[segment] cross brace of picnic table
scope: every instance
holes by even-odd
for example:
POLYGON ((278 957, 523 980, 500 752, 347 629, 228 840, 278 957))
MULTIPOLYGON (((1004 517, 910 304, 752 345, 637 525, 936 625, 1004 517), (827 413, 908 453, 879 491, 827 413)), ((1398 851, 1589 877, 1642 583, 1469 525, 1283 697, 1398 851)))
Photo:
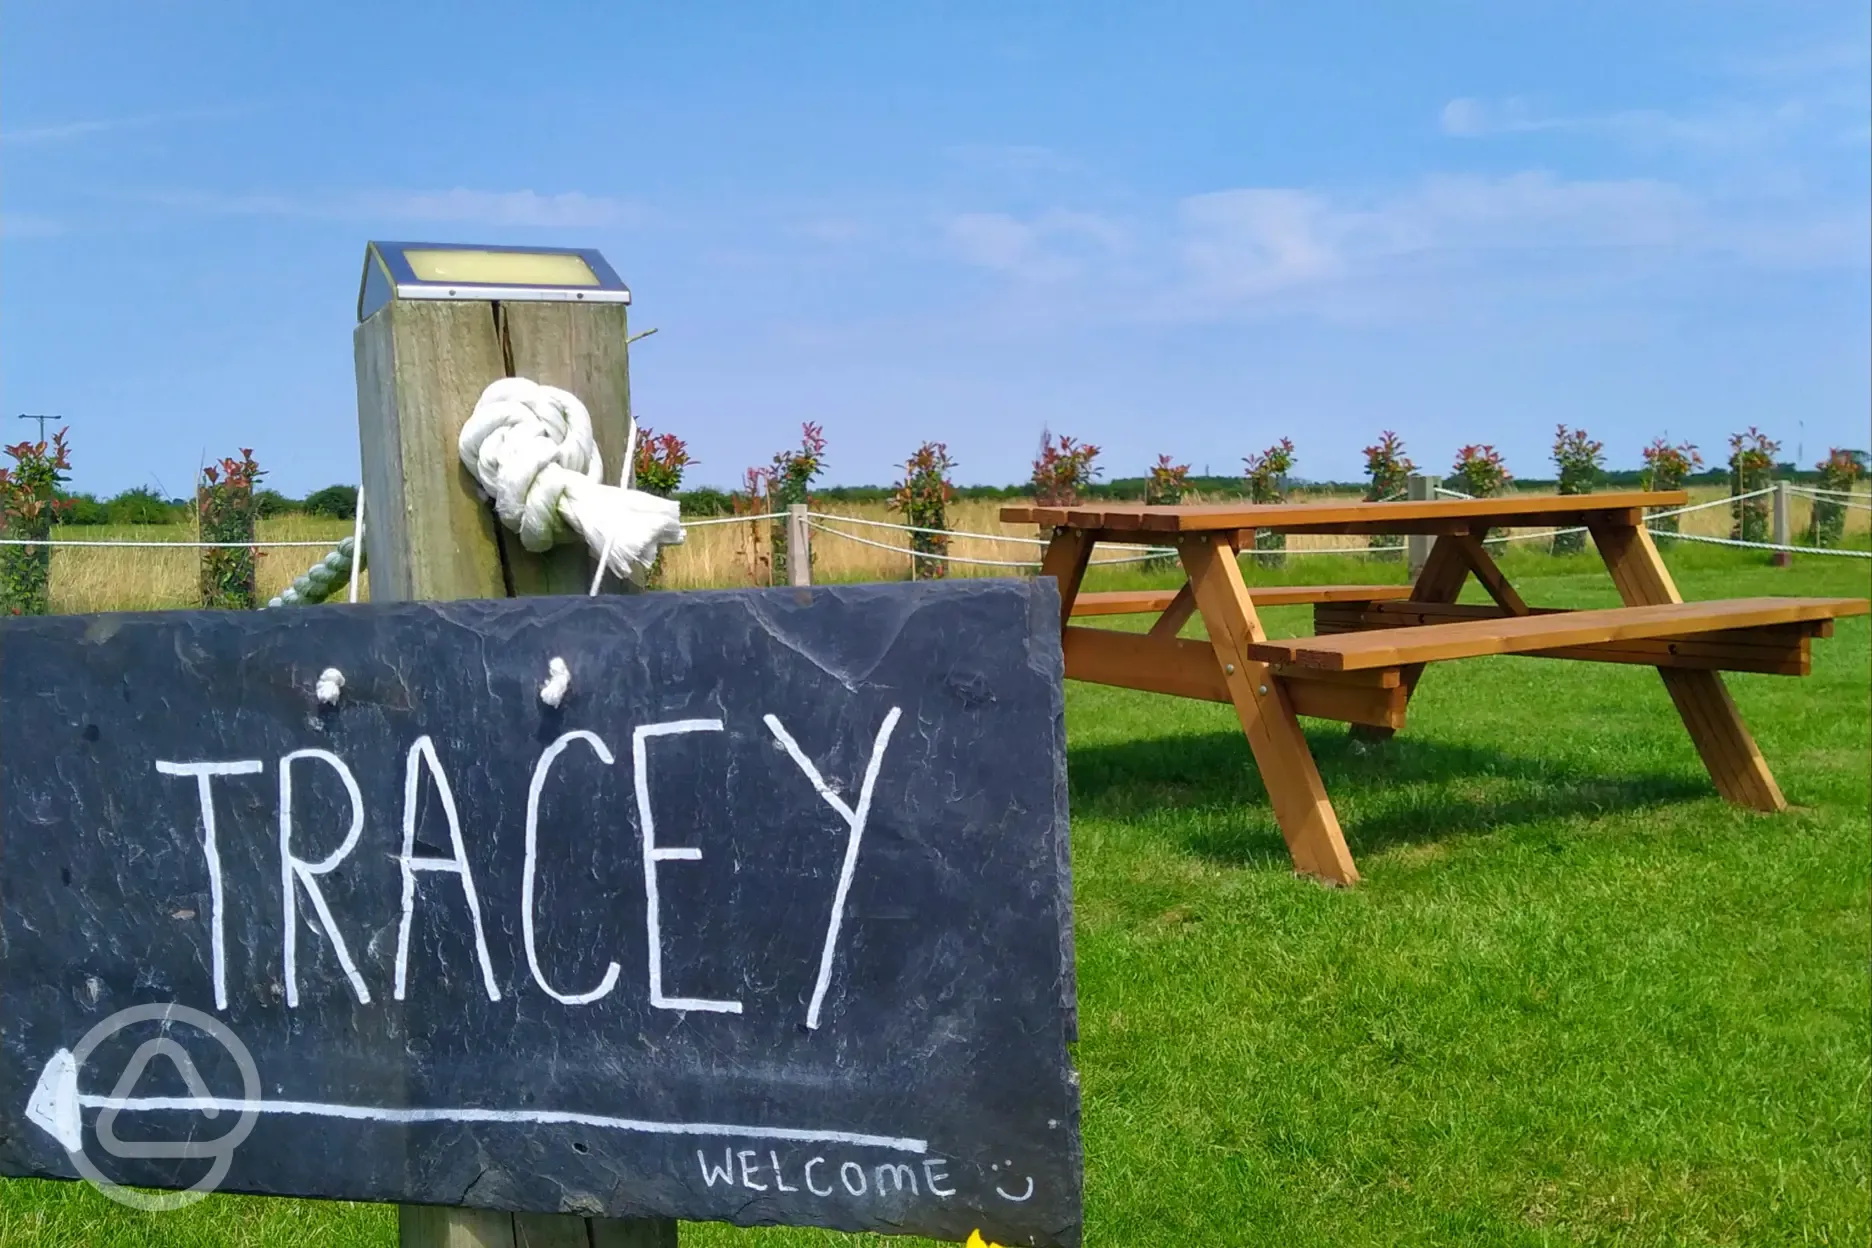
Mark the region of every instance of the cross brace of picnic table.
POLYGON ((1300 716, 1342 720, 1364 735, 1388 736, 1402 726, 1410 697, 1428 662, 1498 654, 1655 666, 1720 795, 1736 804, 1760 811, 1783 811, 1785 799, 1718 673, 1729 670, 1805 676, 1810 669, 1810 639, 1830 635, 1834 617, 1866 613, 1862 599, 1761 598, 1684 603, 1643 524, 1644 508, 1681 505, 1682 492, 1627 492, 1595 496, 1232 508, 1009 507, 1002 518, 1054 530, 1040 573, 1059 582, 1067 677, 1233 704, 1297 870, 1337 884, 1354 884, 1359 875, 1299 722, 1300 716), (1412 586, 1247 587, 1236 558, 1258 528, 1320 533, 1433 532, 1436 543, 1412 586), (1625 606, 1608 610, 1571 611, 1529 607, 1482 544, 1489 528, 1509 522, 1587 526, 1625 606), (1093 546, 1102 541, 1174 546, 1187 577, 1180 590, 1080 594, 1093 546), (1313 604, 1317 636, 1277 641, 1267 638, 1257 607, 1313 604), (1158 612, 1148 633, 1074 626, 1072 616, 1158 612), (1472 574, 1493 602, 1490 606, 1456 603, 1472 574), (1208 640, 1183 640, 1177 633, 1198 614, 1208 640))

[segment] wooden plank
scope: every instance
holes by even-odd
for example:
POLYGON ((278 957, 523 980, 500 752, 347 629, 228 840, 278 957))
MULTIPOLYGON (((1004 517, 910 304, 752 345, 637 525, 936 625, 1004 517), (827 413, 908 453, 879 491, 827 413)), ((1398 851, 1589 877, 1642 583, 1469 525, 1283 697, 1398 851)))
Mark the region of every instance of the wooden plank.
POLYGON ((1266 666, 1247 657, 1246 648, 1266 637, 1226 537, 1188 542, 1180 548, 1217 663, 1221 664, 1227 688, 1270 798, 1276 818, 1296 869, 1332 883, 1351 885, 1359 876, 1297 718, 1295 704, 1287 683, 1274 678, 1266 666))
POLYGON ((1373 503, 1363 501, 1273 504, 1216 504, 1167 507, 1117 503, 1070 506, 1013 505, 1002 509, 1001 518, 1008 523, 1101 530, 1123 530, 1146 534, 1203 533, 1266 528, 1295 532, 1402 533, 1414 522, 1480 521, 1491 527, 1538 526, 1585 523, 1589 519, 1622 523, 1643 509, 1681 506, 1688 502, 1687 492, 1679 491, 1614 491, 1590 495, 1512 495, 1483 499, 1446 499, 1373 503))
POLYGON ((1345 671, 1650 638, 1687 637, 1717 629, 1733 629, 1866 612, 1867 602, 1855 599, 1752 598, 1706 602, 1664 604, 1486 619, 1255 643, 1248 654, 1261 661, 1345 671))
POLYGON ((1147 634, 1154 639, 1174 639, 1195 612, 1196 608, 1193 588, 1186 581, 1149 629, 1147 634))
POLYGON ((1292 666, 1274 666, 1273 673, 1282 680, 1303 680, 1315 683, 1326 683, 1348 687, 1392 689, 1402 687, 1401 671, 1397 668, 1368 669, 1356 671, 1329 671, 1321 669, 1292 666))
POLYGON ((1337 721, 1368 728, 1400 729, 1404 725, 1407 709, 1406 693, 1401 686, 1383 687, 1324 682, 1310 679, 1292 680, 1276 675, 1278 682, 1297 715, 1337 721))
MULTIPOLYGON (((364 489, 368 520, 364 534, 373 602, 468 599, 587 591, 595 561, 583 547, 562 547, 540 557, 527 552, 499 523, 458 454, 458 435, 488 383, 513 373, 568 388, 589 406, 601 452, 622 455, 629 399, 622 305, 492 305, 483 301, 392 301, 354 331, 364 489)), ((513 1248, 562 1231, 570 1242, 592 1243, 606 1222, 568 1215, 530 1216, 524 1240, 512 1215, 407 1205, 399 1211, 399 1239, 404 1248, 513 1248)), ((620 1237, 661 1236, 674 1243, 675 1222, 630 1220, 605 1230, 620 1237)))
MULTIPOLYGON (((1787 809, 1786 801, 1718 672, 1659 668, 1659 674, 1719 793, 1727 800, 1750 809, 1773 812, 1787 809)), ((1611 526, 1601 524, 1588 527, 1623 601, 1631 605, 1677 604, 1683 601, 1647 530, 1640 524, 1611 526)))
POLYGON ((391 303, 354 330, 364 494, 368 513, 364 536, 373 601, 506 596, 496 520, 490 508, 477 500, 475 481, 460 459, 456 445, 460 430, 486 386, 504 375, 505 366, 489 305, 477 302, 436 300, 391 303))
POLYGON ((1143 634, 1080 626, 1067 626, 1062 632, 1066 678, 1207 701, 1228 702, 1230 695, 1210 642, 1180 639, 1152 639, 1143 634))
POLYGON ((1475 577, 1496 604, 1509 615, 1522 616, 1529 614, 1529 608, 1501 571, 1484 546, 1479 536, 1473 533, 1464 533, 1447 539, 1463 555, 1475 577))
MULTIPOLYGON (((1071 625, 1064 630, 1065 672, 1068 679, 1213 702, 1231 702, 1229 687, 1209 642, 1179 639, 1155 640, 1141 634, 1071 625)), ((1283 680, 1296 714, 1379 727, 1401 727, 1406 707, 1395 673, 1349 673, 1354 679, 1343 679, 1340 674, 1277 669, 1275 675, 1283 680)))
MULTIPOLYGON (((1720 630, 1690 638, 1630 640, 1612 644, 1530 651, 1523 657, 1580 660, 1702 670, 1736 671, 1781 675, 1807 675, 1811 669, 1810 638, 1831 629, 1830 619, 1746 630, 1720 630)), ((1504 618, 1501 608, 1471 604, 1429 604, 1402 602, 1385 604, 1322 605, 1315 613, 1315 632, 1322 635, 1379 628, 1414 626, 1448 620, 1504 618)), ((1530 608, 1530 614, 1555 614, 1555 608, 1530 608)))
POLYGON ((1055 577, 1061 604, 1061 622, 1063 627, 1071 617, 1079 588, 1087 568, 1094 541, 1089 535, 1075 530, 1058 529, 1044 554, 1039 575, 1055 577))
MULTIPOLYGON (((1324 603, 1357 603, 1401 600, 1410 597, 1411 587, 1407 585, 1259 586, 1251 588, 1250 593, 1257 607, 1319 604, 1324 603)), ((1099 591, 1078 594, 1072 615, 1083 616, 1150 613, 1167 610, 1177 598, 1187 592, 1187 582, 1184 588, 1177 590, 1099 591)))
MULTIPOLYGON (((1439 537, 1432 547, 1412 585, 1410 600, 1429 603, 1453 602, 1458 598, 1465 582, 1473 569, 1464 545, 1456 539, 1467 535, 1466 531, 1439 537)), ((1404 698, 1407 704, 1424 672, 1424 664, 1412 664, 1401 669, 1404 698)), ((1373 740, 1383 740, 1396 730, 1390 727, 1363 726, 1354 728, 1354 735, 1373 740)))
POLYGON ((1143 590, 1139 591, 1106 591, 1082 593, 1076 597, 1072 610, 1073 617, 1154 613, 1164 611, 1178 596, 1181 590, 1143 590))

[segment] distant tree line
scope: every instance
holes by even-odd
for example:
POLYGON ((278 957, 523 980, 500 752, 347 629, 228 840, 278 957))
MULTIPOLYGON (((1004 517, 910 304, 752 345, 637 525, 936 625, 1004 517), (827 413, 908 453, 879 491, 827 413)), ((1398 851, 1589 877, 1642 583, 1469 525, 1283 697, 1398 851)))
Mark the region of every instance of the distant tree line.
MULTIPOLYGON (((103 499, 92 493, 56 492, 61 504, 60 523, 67 525, 159 525, 196 524, 196 500, 184 498, 165 498, 151 487, 137 486, 103 499)), ((294 514, 350 519, 355 515, 357 487, 353 485, 331 485, 300 498, 292 498, 270 488, 253 491, 253 510, 258 519, 294 514)))

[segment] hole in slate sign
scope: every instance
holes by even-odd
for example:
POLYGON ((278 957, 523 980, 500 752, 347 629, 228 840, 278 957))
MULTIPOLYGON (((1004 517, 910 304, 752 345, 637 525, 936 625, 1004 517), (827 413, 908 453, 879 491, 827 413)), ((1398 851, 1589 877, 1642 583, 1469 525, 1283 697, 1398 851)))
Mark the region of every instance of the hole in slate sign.
POLYGON ((101 736, 99 726, 93 723, 85 725, 81 734, 84 740, 88 742, 97 742, 101 736))
POLYGON ((572 1147, 575 1152, 583 1155, 589 1152, 588 1146, 582 1142, 573 1142, 572 1147))
POLYGON ((72 882, 72 873, 69 866, 63 866, 60 870, 61 883, 68 888, 72 882))

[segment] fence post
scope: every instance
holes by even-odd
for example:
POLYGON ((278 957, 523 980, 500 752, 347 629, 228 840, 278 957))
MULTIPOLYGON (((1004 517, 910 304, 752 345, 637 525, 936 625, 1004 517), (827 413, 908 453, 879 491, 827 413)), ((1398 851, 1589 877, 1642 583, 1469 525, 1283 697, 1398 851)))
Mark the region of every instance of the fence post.
MULTIPOLYGON (((1430 534, 1409 534, 1406 539, 1408 572, 1414 579, 1427 561, 1435 536, 1430 534)), ((1435 499, 1441 477, 1425 474, 1412 474, 1407 477, 1407 501, 1430 501, 1435 499)))
MULTIPOLYGON (((1779 546, 1792 545, 1789 482, 1785 480, 1775 480, 1774 485, 1772 520, 1772 542, 1779 546)), ((1776 550, 1771 557, 1772 566, 1783 567, 1791 566, 1793 557, 1791 552, 1776 550)))
POLYGON ((808 523, 808 506, 804 504, 789 504, 787 510, 787 568, 789 584, 794 587, 811 586, 811 566, 810 529, 808 523))
MULTIPOLYGON (((504 376, 522 376, 570 390, 586 403, 606 465, 620 463, 628 425, 627 307, 624 303, 486 302, 463 299, 392 299, 362 320, 353 333, 364 488, 373 514, 364 531, 374 602, 586 594, 596 563, 581 544, 562 544, 540 554, 526 551, 481 499, 456 449, 459 433, 486 384, 504 376)), ((679 1232, 673 1218, 609 1219, 567 1214, 510 1213, 483 1209, 403 1205, 398 1213, 400 1248, 516 1248, 552 1244, 602 1245, 606 1248, 676 1248, 679 1232)), ((393 1081, 384 1094, 396 1098, 403 1092, 393 1081)))

